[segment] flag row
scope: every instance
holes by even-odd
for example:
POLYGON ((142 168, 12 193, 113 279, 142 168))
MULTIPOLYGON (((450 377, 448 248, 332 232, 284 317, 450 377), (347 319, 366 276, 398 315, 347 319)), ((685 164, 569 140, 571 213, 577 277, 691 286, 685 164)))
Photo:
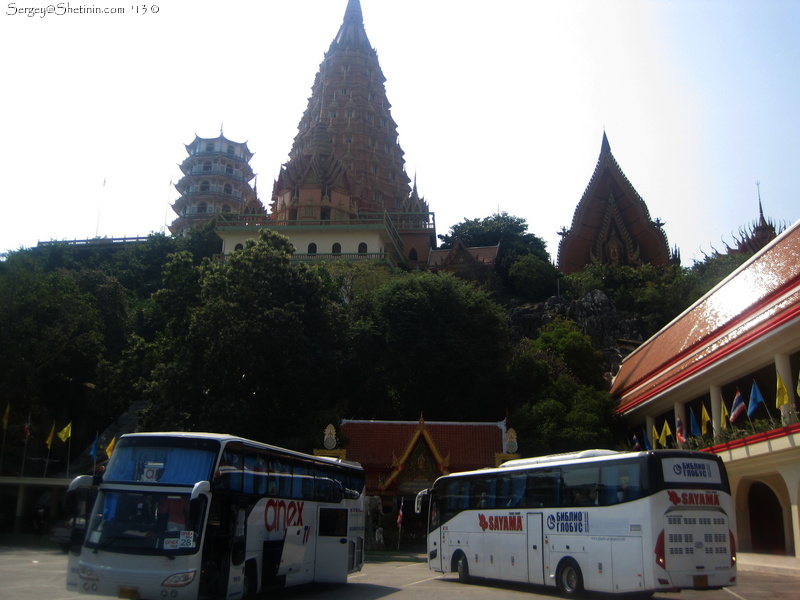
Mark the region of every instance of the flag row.
MULTIPOLYGON (((63 429, 56 431, 56 424, 54 420, 49 434, 45 442, 49 451, 52 447, 53 442, 56 435, 62 442, 67 443, 72 435, 72 422, 69 422, 63 429)), ((7 403, 2 419, 2 428, 4 432, 7 431, 8 427, 10 412, 10 403, 7 403)), ((23 425, 23 434, 26 441, 31 437, 31 421, 30 414, 23 425)), ((116 435, 104 449, 108 457, 110 457, 116 443, 116 435)), ((91 457, 97 457, 99 438, 97 434, 90 453, 91 457)))
MULTIPOLYGON (((744 414, 751 420, 760 405, 767 406, 757 383, 753 381, 750 392, 749 400, 746 404, 740 391, 736 389, 730 412, 723 400, 721 404, 721 429, 727 429, 727 423, 735 424, 744 414)), ((699 437, 708 433, 709 429, 708 425, 712 420, 706 408, 705 404, 701 404, 700 422, 698 422, 693 409, 689 408, 689 436, 699 437)), ((775 408, 779 409, 790 402, 788 390, 777 372, 776 395, 775 408)), ((660 433, 654 424, 652 430, 652 440, 663 447, 667 447, 667 439, 674 434, 665 420, 660 433)), ((676 428, 675 437, 679 443, 684 444, 687 440, 687 431, 682 420, 679 416, 676 420, 676 428)), ((637 435, 633 434, 633 450, 639 450, 643 449, 637 435)), ((644 440, 644 449, 651 450, 649 437, 645 431, 644 440)), ((796 392, 800 398, 800 376, 799 374, 796 392)))

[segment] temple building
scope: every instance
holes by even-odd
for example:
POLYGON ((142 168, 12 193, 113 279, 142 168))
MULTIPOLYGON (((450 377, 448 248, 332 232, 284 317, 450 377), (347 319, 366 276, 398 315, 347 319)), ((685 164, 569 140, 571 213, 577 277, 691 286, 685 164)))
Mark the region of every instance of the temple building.
MULTIPOLYGON (((397 515, 401 505, 405 503, 404 528, 421 536, 426 532, 426 514, 414 515, 413 508, 415 495, 422 490, 430 487, 437 478, 446 474, 499 466, 503 462, 517 458, 518 443, 514 429, 506 427, 506 422, 453 422, 427 421, 421 416, 418 421, 341 420, 338 431, 331 423, 324 432, 324 449, 314 450, 315 454, 356 461, 364 467, 366 479, 366 495, 374 500, 377 509, 385 514, 397 515)), ((378 520, 368 515, 368 538, 373 539, 378 520)))
POLYGON ((665 265, 678 260, 676 255, 670 254, 666 235, 662 228, 664 224, 659 220, 651 220, 647 206, 625 175, 612 154, 608 138, 604 132, 600 153, 595 170, 575 211, 570 229, 562 228, 558 254, 558 267, 565 275, 580 271, 587 265, 595 263, 630 266, 637 266, 645 264, 665 265))
POLYGON ((288 236, 295 249, 294 259, 310 262, 343 258, 381 260, 394 267, 425 268, 436 239, 434 216, 406 173, 404 156, 385 90, 385 78, 365 30, 359 0, 349 0, 342 24, 325 55, 315 79, 307 106, 301 118, 287 163, 282 166, 274 185, 269 215, 222 215, 215 230, 223 241, 223 253, 230 253, 265 227, 288 236))
POLYGON ((800 220, 778 236, 672 322, 625 358, 610 390, 617 402, 617 413, 623 416, 646 447, 655 449, 659 436, 671 447, 698 447, 721 456, 727 468, 736 511, 739 563, 765 569, 800 569, 800 425, 797 418, 797 394, 800 390, 800 220))
POLYGON ((749 254, 754 253, 760 250, 777 237, 777 235, 785 228, 777 225, 773 222, 765 217, 764 215, 760 192, 760 184, 756 182, 759 187, 758 200, 759 217, 748 229, 744 227, 740 229, 738 238, 735 237, 733 246, 726 244, 728 254, 749 254))
POLYGON ((186 145, 188 156, 180 166, 183 176, 175 186, 180 195, 172 207, 178 216, 169 227, 173 235, 185 234, 189 229, 206 223, 220 213, 240 213, 255 212, 260 205, 249 182, 255 177, 249 162, 253 155, 248 148, 246 143, 239 143, 228 140, 221 132, 218 138, 201 138, 197 136, 191 143, 186 145))

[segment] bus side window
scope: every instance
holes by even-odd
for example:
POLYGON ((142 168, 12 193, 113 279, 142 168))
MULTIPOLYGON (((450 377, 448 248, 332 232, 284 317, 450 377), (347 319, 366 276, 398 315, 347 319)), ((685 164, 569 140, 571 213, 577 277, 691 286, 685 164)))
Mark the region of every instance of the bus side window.
POLYGON ((243 482, 243 491, 246 493, 252 493, 263 494, 265 484, 263 475, 261 473, 263 466, 259 464, 260 457, 253 452, 245 452, 244 457, 243 482))
POLYGON ((489 492, 489 482, 485 479, 476 479, 471 482, 470 495, 470 508, 483 509, 494 508, 494 500, 489 492))
POLYGON ((526 475, 524 473, 510 475, 510 492, 506 507, 511 508, 520 507, 524 504, 526 484, 526 475))
POLYGON ((275 497, 289 497, 291 490, 291 476, 292 470, 291 465, 277 458, 273 458, 268 463, 269 473, 267 495, 275 497))
POLYGON ((299 462, 294 464, 293 472, 291 497, 297 499, 305 499, 312 500, 314 496, 314 466, 303 462, 299 462))
POLYGON ((567 501, 573 506, 585 506, 598 505, 602 503, 602 494, 599 488, 600 478, 599 467, 595 466, 588 467, 578 466, 564 467, 562 471, 563 475, 567 501))
POLYGON ((605 491, 603 499, 606 504, 614 504, 637 499, 640 497, 640 488, 639 475, 640 471, 638 462, 633 464, 628 464, 610 465, 603 467, 602 474, 602 479, 605 491))
POLYGON ((224 489, 233 490, 237 491, 241 489, 242 477, 242 459, 240 453, 230 449, 226 449, 223 453, 219 466, 220 480, 220 486, 224 489))
POLYGON ((526 491, 526 507, 531 508, 551 507, 558 506, 557 500, 560 495, 560 472, 557 468, 550 470, 534 472, 528 475, 526 491))

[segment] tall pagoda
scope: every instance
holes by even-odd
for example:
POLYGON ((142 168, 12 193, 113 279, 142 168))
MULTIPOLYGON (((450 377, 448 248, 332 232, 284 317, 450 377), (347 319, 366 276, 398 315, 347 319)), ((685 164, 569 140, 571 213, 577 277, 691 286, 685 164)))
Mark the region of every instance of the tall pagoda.
POLYGON ((670 254, 666 235, 661 220, 651 220, 647 206, 623 172, 612 154, 608 139, 604 131, 600 153, 594 173, 575 211, 570 229, 562 228, 558 254, 558 268, 566 275, 579 271, 589 264, 607 264, 627 266, 637 266, 645 264, 665 265, 678 260, 677 254, 670 254))
POLYGON ((189 229, 206 223, 221 213, 254 213, 263 208, 249 182, 255 177, 249 162, 253 155, 245 143, 239 143, 228 140, 221 132, 217 138, 201 138, 197 136, 186 148, 188 156, 180 166, 183 176, 175 186, 181 197, 171 206, 178 216, 169 227, 173 235, 185 234, 189 229))
POLYGON ((342 258, 382 260, 403 268, 424 268, 436 238, 434 217, 405 172, 404 153, 398 141, 397 125, 392 117, 385 89, 385 79, 376 54, 366 34, 359 0, 348 0, 343 22, 324 57, 314 81, 311 96, 301 118, 287 162, 281 168, 274 185, 268 218, 227 216, 219 222, 216 231, 223 240, 223 252, 230 253, 264 226, 287 235, 296 249, 295 258, 309 262, 342 258))

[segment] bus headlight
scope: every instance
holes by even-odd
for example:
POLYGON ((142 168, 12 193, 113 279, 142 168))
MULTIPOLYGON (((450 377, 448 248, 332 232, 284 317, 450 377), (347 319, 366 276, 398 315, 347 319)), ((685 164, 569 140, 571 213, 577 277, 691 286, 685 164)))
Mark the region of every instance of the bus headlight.
POLYGON ((196 571, 190 571, 172 575, 164 580, 161 585, 165 587, 182 587, 190 584, 194 580, 196 571))
POLYGON ((91 567, 84 565, 80 565, 79 571, 78 573, 80 578, 84 580, 93 581, 99 581, 99 576, 94 573, 91 567))

